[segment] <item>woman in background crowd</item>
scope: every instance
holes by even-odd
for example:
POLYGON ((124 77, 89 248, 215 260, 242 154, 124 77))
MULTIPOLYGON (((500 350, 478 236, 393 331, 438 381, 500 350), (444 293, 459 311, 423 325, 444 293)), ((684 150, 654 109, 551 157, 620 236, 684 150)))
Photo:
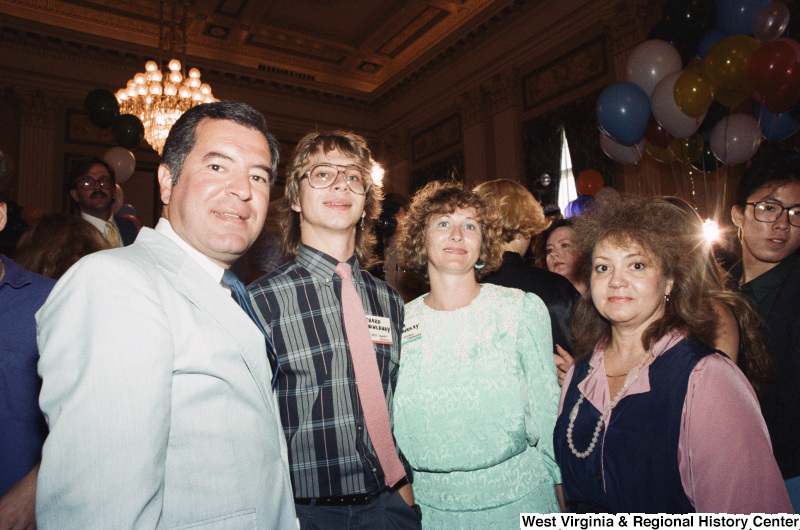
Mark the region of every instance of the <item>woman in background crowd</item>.
POLYGON ((580 255, 573 250, 573 243, 574 233, 571 219, 563 219, 552 224, 545 234, 545 256, 547 269, 565 277, 571 282, 581 295, 585 294, 587 289, 582 259, 580 255))
POLYGON ((552 513, 559 510, 554 486, 561 481, 551 448, 558 396, 548 312, 541 300, 535 295, 490 284, 480 285, 478 280, 501 264, 501 247, 492 214, 480 197, 456 183, 432 183, 416 194, 411 204, 400 245, 401 263, 430 279, 431 292, 406 305, 402 342, 403 356, 394 397, 394 433, 399 446, 414 469, 414 497, 422 507, 424 528, 474 528, 517 526, 520 512, 552 513))
POLYGON ((50 214, 42 217, 21 239, 15 254, 16 261, 27 270, 58 280, 70 267, 83 257, 94 252, 111 248, 108 242, 97 229, 88 222, 77 216, 62 214, 50 214))
POLYGON ((483 282, 520 289, 537 295, 541 298, 548 310, 553 334, 553 344, 569 350, 569 327, 574 305, 579 297, 579 293, 567 279, 560 275, 528 265, 523 258, 530 245, 533 236, 543 231, 549 224, 545 217, 541 206, 531 193, 521 185, 511 180, 493 180, 479 185, 474 190, 493 210, 497 216, 503 253, 501 267, 483 278, 483 282))
POLYGON ((556 455, 564 478, 564 495, 570 512, 680 513, 788 513, 792 509, 776 463, 754 391, 733 362, 708 347, 717 335, 717 318, 710 301, 714 286, 707 275, 697 274, 696 238, 674 228, 684 224, 683 215, 674 205, 660 199, 628 198, 599 204, 592 212, 575 220, 575 244, 591 268, 588 280, 590 295, 580 301, 572 322, 575 361, 564 382, 559 417, 554 434, 556 455))
MULTIPOLYGON (((800 153, 790 150, 781 150, 754 161, 744 174, 737 189, 731 213, 734 224, 738 227, 742 248, 742 261, 731 270, 737 288, 750 299, 764 321, 764 334, 766 349, 774 364, 776 377, 761 400, 761 408, 769 430, 775 455, 796 511, 800 511, 800 312, 797 307, 800 296, 800 258, 797 253, 800 246, 800 153)), ((750 362, 749 356, 746 360, 749 376, 750 362)))

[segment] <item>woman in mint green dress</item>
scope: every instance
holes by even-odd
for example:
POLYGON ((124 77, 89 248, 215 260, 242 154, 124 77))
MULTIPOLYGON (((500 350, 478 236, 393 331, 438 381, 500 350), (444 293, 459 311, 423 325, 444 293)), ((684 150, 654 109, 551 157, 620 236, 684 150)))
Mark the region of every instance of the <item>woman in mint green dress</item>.
POLYGON ((547 309, 536 295, 477 281, 481 276, 499 266, 502 258, 501 243, 495 235, 493 215, 477 195, 453 183, 432 183, 416 195, 405 220, 405 231, 400 244, 401 259, 406 266, 428 274, 432 291, 406 305, 400 369, 394 399, 394 436, 413 469, 415 499, 423 511, 423 528, 516 528, 520 513, 553 513, 559 511, 555 486, 560 483, 560 474, 554 458, 552 436, 557 414, 559 392, 552 352, 552 336, 547 309))

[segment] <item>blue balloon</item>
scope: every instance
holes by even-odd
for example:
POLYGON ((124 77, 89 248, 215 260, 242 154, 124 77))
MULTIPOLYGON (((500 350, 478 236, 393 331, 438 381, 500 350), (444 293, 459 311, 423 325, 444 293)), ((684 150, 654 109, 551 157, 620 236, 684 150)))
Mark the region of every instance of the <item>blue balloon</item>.
POLYGON ((698 45, 697 55, 700 59, 704 59, 709 50, 718 42, 725 37, 724 33, 718 29, 715 28, 708 31, 704 34, 698 45))
POLYGON ((589 209, 594 205, 596 200, 591 195, 580 195, 578 198, 568 203, 565 209, 564 216, 567 218, 576 217, 588 212, 589 209))
POLYGON ((754 115, 759 121, 762 131, 762 136, 769 141, 781 141, 795 134, 800 128, 800 123, 788 112, 777 114, 774 113, 760 104, 756 104, 754 115))
POLYGON ((717 27, 726 35, 733 35, 737 34, 752 35, 754 19, 758 11, 764 6, 770 3, 771 0, 718 0, 716 15, 717 27))
POLYGON ((650 101, 645 91, 635 84, 628 82, 617 82, 605 88, 598 99, 596 107, 596 114, 600 130, 618 142, 627 145, 633 145, 639 142, 643 136, 650 117, 650 101))

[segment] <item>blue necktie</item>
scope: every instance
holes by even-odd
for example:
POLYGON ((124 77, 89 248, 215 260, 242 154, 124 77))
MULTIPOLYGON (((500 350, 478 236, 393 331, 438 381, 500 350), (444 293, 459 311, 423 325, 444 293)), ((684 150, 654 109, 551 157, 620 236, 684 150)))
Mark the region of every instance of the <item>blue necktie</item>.
POLYGON ((238 304, 255 324, 265 337, 267 354, 273 371, 272 386, 276 384, 279 363, 276 351, 273 344, 255 313, 250 302, 250 298, 244 285, 230 270, 226 270, 223 275, 222 283, 230 287, 233 297, 238 304))

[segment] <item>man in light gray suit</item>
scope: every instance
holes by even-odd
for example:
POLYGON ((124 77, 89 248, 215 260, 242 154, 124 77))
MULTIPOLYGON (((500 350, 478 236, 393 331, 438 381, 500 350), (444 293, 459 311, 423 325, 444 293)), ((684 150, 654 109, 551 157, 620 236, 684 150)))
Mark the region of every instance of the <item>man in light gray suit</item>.
POLYGON ((296 528, 296 522, 285 443, 271 383, 273 374, 262 333, 232 297, 229 288, 221 283, 227 269, 247 250, 262 229, 278 162, 278 147, 259 112, 242 103, 220 102, 195 107, 184 114, 170 131, 158 173, 163 212, 155 230, 143 229, 133 246, 97 253, 82 260, 64 275, 37 316, 42 384, 40 404, 51 430, 43 450, 37 493, 36 518, 40 528, 296 528))

